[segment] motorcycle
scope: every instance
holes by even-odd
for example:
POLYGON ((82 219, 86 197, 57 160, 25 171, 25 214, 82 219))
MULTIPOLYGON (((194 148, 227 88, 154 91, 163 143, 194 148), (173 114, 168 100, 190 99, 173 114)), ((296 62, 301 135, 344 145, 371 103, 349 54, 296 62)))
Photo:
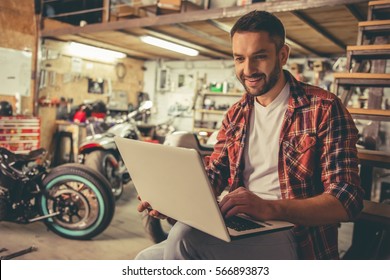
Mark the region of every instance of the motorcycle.
POLYGON ((46 150, 42 148, 32 151, 28 154, 16 154, 0 146, 0 221, 6 221, 27 224, 42 220, 50 230, 62 237, 70 239, 85 240, 93 238, 103 232, 110 225, 115 209, 115 202, 107 181, 103 176, 83 165, 73 163, 61 165, 49 170, 49 162, 45 160, 46 150))
POLYGON ((116 200, 120 198, 123 192, 123 186, 131 180, 131 178, 125 166, 114 141, 115 136, 138 140, 141 138, 141 134, 135 122, 135 117, 148 110, 152 107, 152 101, 145 101, 138 109, 129 113, 123 121, 109 128, 106 132, 98 134, 92 133, 81 145, 78 152, 79 156, 79 163, 83 164, 95 170, 101 174, 103 174, 110 184, 113 195, 116 200))
MULTIPOLYGON (((167 135, 163 144, 173 146, 186 148, 193 149, 197 150, 198 152, 204 160, 204 164, 206 165, 206 156, 210 155, 213 151, 213 144, 215 143, 216 139, 217 132, 213 133, 209 138, 205 144, 201 144, 198 137, 195 133, 184 131, 176 131, 171 134, 167 135)), ((153 217, 148 214, 148 210, 141 213, 141 218, 143 225, 145 231, 147 235, 153 242, 158 243, 166 239, 170 228, 175 222, 173 219, 169 218, 163 220, 153 217)))

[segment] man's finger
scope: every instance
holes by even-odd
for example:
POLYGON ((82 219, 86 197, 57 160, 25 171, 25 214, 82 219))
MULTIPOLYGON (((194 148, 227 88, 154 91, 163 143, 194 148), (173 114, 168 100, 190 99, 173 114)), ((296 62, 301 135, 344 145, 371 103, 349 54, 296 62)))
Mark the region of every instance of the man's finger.
POLYGON ((164 219, 168 218, 164 215, 163 215, 156 210, 151 210, 150 212, 149 210, 149 215, 150 215, 155 218, 160 219, 164 219))
POLYGON ((137 206, 137 210, 140 212, 142 212, 147 209, 149 209, 147 208, 151 209, 151 207, 149 203, 145 201, 141 201, 141 203, 137 206))

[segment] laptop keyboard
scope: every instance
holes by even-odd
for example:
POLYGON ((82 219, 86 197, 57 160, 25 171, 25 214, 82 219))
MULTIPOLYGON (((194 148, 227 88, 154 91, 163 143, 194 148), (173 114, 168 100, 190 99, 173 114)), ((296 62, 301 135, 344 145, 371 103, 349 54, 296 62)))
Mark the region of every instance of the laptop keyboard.
POLYGON ((243 218, 236 216, 234 216, 224 220, 227 227, 231 228, 237 231, 242 231, 249 230, 259 228, 265 227, 264 226, 253 222, 243 218))

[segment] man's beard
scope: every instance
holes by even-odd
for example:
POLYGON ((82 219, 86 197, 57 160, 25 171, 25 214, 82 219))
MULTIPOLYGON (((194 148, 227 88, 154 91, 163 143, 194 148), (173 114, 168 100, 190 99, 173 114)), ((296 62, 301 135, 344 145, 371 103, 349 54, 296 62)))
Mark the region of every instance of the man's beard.
POLYGON ((254 79, 260 78, 264 79, 264 85, 259 91, 255 92, 251 92, 249 88, 245 85, 245 79, 243 73, 239 79, 247 93, 248 93, 253 96, 259 96, 263 95, 272 89, 276 84, 280 76, 281 71, 280 68, 280 64, 278 60, 277 61, 274 68, 267 78, 267 76, 263 73, 256 73, 246 78, 247 79, 253 78, 254 79))

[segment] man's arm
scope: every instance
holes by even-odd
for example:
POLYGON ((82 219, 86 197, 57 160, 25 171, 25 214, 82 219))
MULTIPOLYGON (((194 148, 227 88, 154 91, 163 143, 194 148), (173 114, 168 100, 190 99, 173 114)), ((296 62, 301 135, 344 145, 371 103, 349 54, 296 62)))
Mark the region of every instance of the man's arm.
POLYGON ((240 213, 248 215, 257 220, 284 220, 296 224, 308 226, 314 226, 341 222, 349 220, 348 214, 338 199, 331 195, 327 194, 323 194, 310 198, 305 199, 283 200, 265 200, 242 187, 226 195, 222 200, 220 204, 221 210, 224 216, 229 217, 240 213))

